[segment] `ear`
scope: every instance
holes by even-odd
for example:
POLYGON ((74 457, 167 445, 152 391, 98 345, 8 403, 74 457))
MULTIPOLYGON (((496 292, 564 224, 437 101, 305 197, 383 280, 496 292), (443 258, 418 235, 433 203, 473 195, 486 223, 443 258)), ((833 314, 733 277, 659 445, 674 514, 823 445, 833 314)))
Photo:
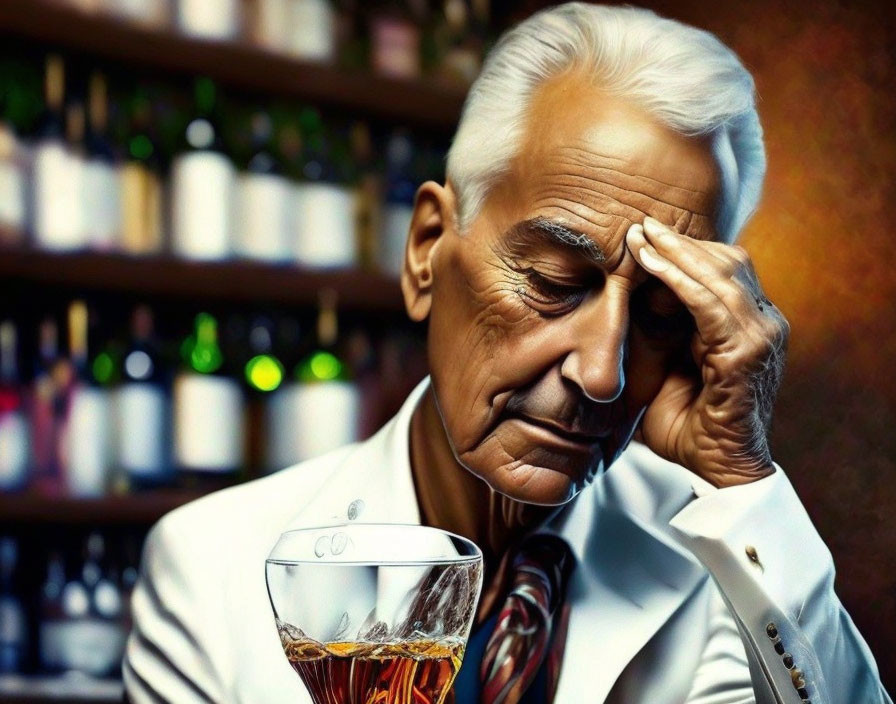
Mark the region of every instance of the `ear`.
POLYGON ((455 198, 450 186, 443 186, 434 181, 428 181, 420 186, 416 194, 413 213, 409 230, 401 279, 401 286, 407 312, 412 321, 420 322, 427 318, 431 309, 434 274, 433 260, 443 235, 454 229, 455 207, 455 198))

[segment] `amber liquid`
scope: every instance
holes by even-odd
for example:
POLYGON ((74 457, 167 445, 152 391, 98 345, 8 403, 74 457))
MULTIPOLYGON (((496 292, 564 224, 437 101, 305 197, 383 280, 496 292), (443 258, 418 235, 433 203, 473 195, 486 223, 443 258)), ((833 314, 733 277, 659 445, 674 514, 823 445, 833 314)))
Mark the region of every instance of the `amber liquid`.
POLYGON ((311 640, 297 640, 285 645, 286 655, 291 665, 301 677, 315 704, 443 704, 461 664, 464 650, 463 643, 448 644, 427 640, 383 644, 348 642, 321 644, 311 640))

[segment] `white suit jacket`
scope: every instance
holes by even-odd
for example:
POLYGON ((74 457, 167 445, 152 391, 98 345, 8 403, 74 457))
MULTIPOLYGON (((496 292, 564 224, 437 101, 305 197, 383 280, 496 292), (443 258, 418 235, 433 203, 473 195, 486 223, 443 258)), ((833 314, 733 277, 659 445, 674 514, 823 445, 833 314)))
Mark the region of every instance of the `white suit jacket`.
MULTIPOLYGON (((872 655, 833 591, 834 569, 830 555, 780 467, 774 475, 745 486, 716 490, 682 467, 665 461, 634 442, 596 483, 581 493, 549 528, 566 538, 579 561, 569 586, 570 621, 556 704, 643 703, 658 704, 801 703, 794 681, 801 675, 812 704, 873 704, 892 701, 883 690, 872 655)), ((397 415, 369 440, 341 448, 268 477, 207 496, 167 515, 152 530, 145 545, 140 578, 132 600, 134 627, 129 637, 123 671, 127 694, 135 704, 154 702, 229 702, 245 704, 312 704, 282 651, 265 585, 264 561, 282 531, 346 520, 349 505, 361 498, 364 507, 358 521, 419 524, 421 519, 413 485, 409 455, 410 417, 429 382, 428 377, 412 392, 397 415)))

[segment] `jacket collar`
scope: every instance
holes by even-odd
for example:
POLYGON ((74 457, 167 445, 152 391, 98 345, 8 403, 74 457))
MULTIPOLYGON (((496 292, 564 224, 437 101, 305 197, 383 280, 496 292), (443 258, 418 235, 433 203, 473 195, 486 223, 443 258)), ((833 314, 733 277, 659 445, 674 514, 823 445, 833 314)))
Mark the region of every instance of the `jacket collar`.
MULTIPOLYGON (((569 587, 570 618, 568 640, 556 701, 603 701, 623 669, 705 578, 707 573, 691 555, 674 540, 667 523, 694 495, 695 476, 682 467, 662 460, 643 445, 633 442, 608 470, 542 529, 564 537, 579 562, 569 587)), ((412 391, 397 414, 372 437, 349 448, 331 477, 292 522, 291 527, 346 521, 351 507, 358 521, 421 524, 410 461, 410 418, 430 383, 428 375, 412 391)))

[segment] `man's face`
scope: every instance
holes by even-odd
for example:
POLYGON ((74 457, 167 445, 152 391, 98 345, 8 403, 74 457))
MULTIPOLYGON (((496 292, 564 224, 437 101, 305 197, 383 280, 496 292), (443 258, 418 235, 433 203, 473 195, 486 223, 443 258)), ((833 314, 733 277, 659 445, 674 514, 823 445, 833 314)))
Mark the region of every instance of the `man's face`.
POLYGON ((643 411, 658 392, 670 369, 688 351, 694 323, 674 294, 637 264, 624 244, 628 227, 649 215, 699 240, 715 238, 713 223, 719 185, 716 166, 706 141, 685 138, 660 125, 636 106, 605 95, 575 72, 544 85, 534 98, 522 147, 508 174, 492 190, 478 217, 463 236, 449 226, 439 238, 432 252, 432 294, 428 343, 433 389, 451 447, 459 462, 499 492, 528 503, 557 504, 567 500, 613 462, 629 441, 643 411))

